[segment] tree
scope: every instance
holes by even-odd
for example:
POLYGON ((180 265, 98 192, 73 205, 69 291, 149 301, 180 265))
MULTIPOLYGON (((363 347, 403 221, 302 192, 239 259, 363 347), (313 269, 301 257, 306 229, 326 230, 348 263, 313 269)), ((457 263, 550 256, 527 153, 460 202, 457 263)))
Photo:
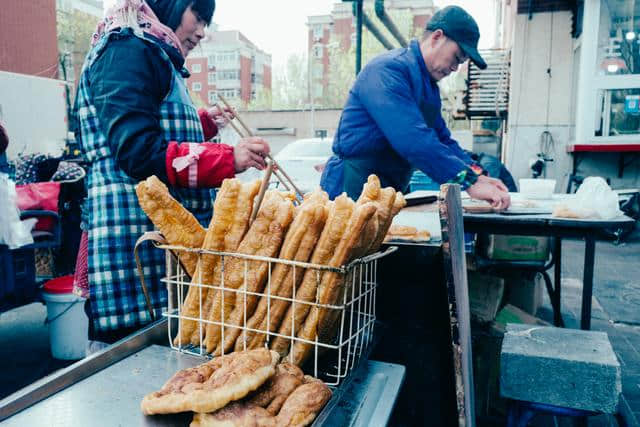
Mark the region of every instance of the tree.
POLYGON ((272 107, 272 90, 262 87, 256 91, 255 99, 251 100, 247 106, 247 110, 253 111, 260 110, 270 110, 272 107))
POLYGON ((286 66, 284 68, 280 67, 274 74, 272 94, 272 109, 301 109, 308 105, 308 67, 306 55, 298 54, 293 54, 288 57, 286 66))

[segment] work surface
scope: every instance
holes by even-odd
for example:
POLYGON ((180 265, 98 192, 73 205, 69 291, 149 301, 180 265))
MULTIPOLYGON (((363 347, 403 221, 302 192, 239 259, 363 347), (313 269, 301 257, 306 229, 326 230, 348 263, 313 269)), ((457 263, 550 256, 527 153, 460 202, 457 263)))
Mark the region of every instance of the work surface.
MULTIPOLYGON (((140 402, 145 395, 159 389, 176 371, 203 363, 203 358, 177 352, 165 346, 151 345, 30 407, 2 422, 8 426, 134 426, 165 426, 188 425, 192 418, 192 413, 156 416, 144 416, 140 408, 140 402)), ((352 380, 338 391, 318 418, 316 425, 367 425, 380 421, 383 425, 389 417, 404 377, 405 368, 399 365, 372 361, 363 361, 361 367, 354 372, 352 380)))

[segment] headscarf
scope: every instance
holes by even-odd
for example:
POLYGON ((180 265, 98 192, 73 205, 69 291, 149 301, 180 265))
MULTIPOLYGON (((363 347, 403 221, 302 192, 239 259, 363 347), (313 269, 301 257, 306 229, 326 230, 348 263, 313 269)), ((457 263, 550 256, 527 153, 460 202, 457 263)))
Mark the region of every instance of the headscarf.
POLYGON ((162 23, 152 9, 145 0, 118 0, 117 4, 108 10, 105 17, 98 25, 95 32, 92 37, 92 46, 95 46, 102 37, 107 33, 115 29, 122 28, 131 28, 138 34, 144 32, 153 36, 175 48, 185 57, 187 53, 183 49, 182 45, 172 29, 162 23))

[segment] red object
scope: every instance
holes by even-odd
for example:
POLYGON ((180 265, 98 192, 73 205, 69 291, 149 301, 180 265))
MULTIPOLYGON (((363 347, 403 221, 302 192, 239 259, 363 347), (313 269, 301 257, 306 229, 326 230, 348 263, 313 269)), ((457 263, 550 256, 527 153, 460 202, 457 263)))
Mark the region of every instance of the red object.
POLYGON ((83 230, 76 260, 76 265, 73 280, 73 290, 75 294, 85 298, 89 298, 88 271, 88 232, 83 230))
POLYGON ((44 283, 43 287, 44 291, 49 293, 56 294, 62 294, 71 293, 73 290, 73 275, 68 275, 49 280, 44 283))
POLYGON ((205 140, 208 141, 218 134, 218 128, 214 120, 211 118, 206 109, 199 109, 198 113, 201 123, 203 130, 205 140))
MULTIPOLYGON (((46 210, 58 213, 58 202, 60 190, 60 182, 40 182, 29 184, 16 186, 17 200, 18 207, 21 211, 32 210, 46 210)), ((52 231, 54 223, 54 218, 42 218, 38 220, 34 230, 43 231, 52 231)))
POLYGON ((575 144, 567 146, 567 152, 571 153, 574 152, 640 152, 640 144, 618 144, 600 143, 598 144, 575 144))
POLYGON ((179 144, 172 140, 167 148, 166 161, 166 168, 169 182, 172 186, 195 188, 211 188, 220 186, 224 178, 231 178, 235 176, 235 171, 233 151, 233 147, 225 144, 207 143, 185 143, 179 144), (189 165, 178 171, 174 166, 175 159, 180 159, 184 163, 189 165))

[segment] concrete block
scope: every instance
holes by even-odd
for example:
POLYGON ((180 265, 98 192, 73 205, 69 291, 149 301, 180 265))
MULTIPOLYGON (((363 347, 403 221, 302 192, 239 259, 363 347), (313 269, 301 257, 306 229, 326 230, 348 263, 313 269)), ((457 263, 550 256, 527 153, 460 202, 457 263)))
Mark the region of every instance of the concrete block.
POLYGON ((502 347, 500 381, 501 395, 508 398, 571 408, 609 413, 616 412, 621 391, 621 369, 606 333, 595 331, 587 331, 530 325, 508 324, 502 347))

